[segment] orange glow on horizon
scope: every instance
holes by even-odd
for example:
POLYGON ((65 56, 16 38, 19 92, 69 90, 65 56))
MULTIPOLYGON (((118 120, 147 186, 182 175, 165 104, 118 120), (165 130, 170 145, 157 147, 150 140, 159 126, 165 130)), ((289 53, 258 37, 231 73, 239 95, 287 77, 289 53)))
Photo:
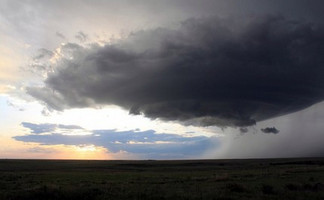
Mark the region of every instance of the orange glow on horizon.
POLYGON ((117 154, 115 155, 111 153, 105 148, 92 145, 81 145, 77 146, 73 145, 41 145, 37 143, 26 143, 13 140, 15 139, 5 137, 1 137, 0 146, 0 159, 5 159, 9 158, 18 159, 64 159, 87 160, 107 160, 116 159, 117 154))

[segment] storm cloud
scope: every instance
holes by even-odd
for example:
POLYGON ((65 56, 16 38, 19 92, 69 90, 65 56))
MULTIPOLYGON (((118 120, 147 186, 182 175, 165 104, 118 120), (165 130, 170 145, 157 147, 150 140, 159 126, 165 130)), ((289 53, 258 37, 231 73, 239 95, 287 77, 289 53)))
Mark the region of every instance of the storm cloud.
POLYGON ((277 128, 273 127, 268 127, 261 129, 262 132, 268 134, 270 133, 275 134, 279 133, 279 130, 277 128))
POLYGON ((176 121, 189 125, 231 127, 245 127, 253 125, 259 121, 298 111, 323 100, 324 96, 324 59, 323 55, 324 43, 324 30, 320 25, 290 20, 280 16, 263 16, 220 18, 213 17, 209 18, 189 19, 185 21, 177 28, 160 28, 135 32, 125 39, 103 46, 92 44, 87 46, 70 43, 61 46, 61 58, 57 63, 53 72, 48 72, 44 87, 30 87, 26 89, 28 93, 43 102, 52 109, 61 110, 79 107, 99 107, 103 105, 117 105, 125 109, 129 110, 130 114, 142 114, 149 118, 170 121, 176 121))

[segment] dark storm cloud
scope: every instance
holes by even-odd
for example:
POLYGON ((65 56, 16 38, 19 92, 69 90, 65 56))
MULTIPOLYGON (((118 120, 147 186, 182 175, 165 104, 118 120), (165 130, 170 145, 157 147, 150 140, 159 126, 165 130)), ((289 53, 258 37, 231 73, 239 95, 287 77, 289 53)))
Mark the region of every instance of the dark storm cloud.
POLYGON ((268 133, 267 134, 271 133, 275 134, 279 133, 279 130, 274 127, 267 127, 263 129, 260 130, 264 133, 268 133))
POLYGON ((178 29, 161 28, 133 33, 125 40, 103 46, 95 45, 88 47, 83 47, 76 44, 67 44, 73 48, 65 46, 61 47, 68 50, 69 58, 62 58, 54 73, 49 73, 45 82, 46 86, 42 88, 31 87, 27 89, 29 94, 44 102, 53 109, 60 110, 77 107, 94 107, 109 104, 115 104, 129 110, 131 114, 143 114, 147 117, 154 119, 158 118, 167 121, 179 121, 183 123, 201 126, 244 127, 253 125, 258 121, 267 119, 300 110, 323 100, 324 96, 324 59, 323 55, 324 43, 324 34, 323 27, 312 24, 289 20, 281 16, 255 16, 251 17, 235 17, 222 19, 216 18, 191 19, 184 21, 178 29))
MULTIPOLYGON (((126 151, 130 153, 146 154, 158 158, 164 155, 169 158, 175 156, 192 156, 199 155, 212 146, 215 146, 215 141, 213 141, 209 138, 204 136, 186 137, 174 134, 157 134, 154 130, 140 131, 134 131, 98 130, 94 130, 88 135, 66 135, 57 133, 43 134, 38 134, 49 131, 53 131, 53 127, 59 127, 55 124, 37 124, 23 123, 24 126, 29 128, 34 134, 19 136, 15 136, 14 139, 26 142, 35 142, 44 145, 56 145, 60 144, 67 145, 76 145, 80 146, 85 145, 92 145, 105 147, 107 149, 112 152, 126 151), (47 129, 46 131, 40 128, 41 127, 47 129)), ((70 126, 65 126, 62 128, 68 128, 73 129, 74 125, 70 126)), ((81 127, 75 126, 77 130, 81 127)))

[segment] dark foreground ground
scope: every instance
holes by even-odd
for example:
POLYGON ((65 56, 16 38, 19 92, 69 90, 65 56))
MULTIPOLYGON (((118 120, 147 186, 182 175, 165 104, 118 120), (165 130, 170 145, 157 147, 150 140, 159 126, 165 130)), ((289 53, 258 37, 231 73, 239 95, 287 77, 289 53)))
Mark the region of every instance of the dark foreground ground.
POLYGON ((203 160, 181 161, 76 161, 54 160, 0 160, 0 199, 8 200, 13 199, 29 199, 33 200, 42 199, 78 200, 87 199, 169 199, 245 199, 306 199, 310 200, 319 199, 324 199, 324 158, 315 158, 313 159, 273 159, 251 160, 203 160))

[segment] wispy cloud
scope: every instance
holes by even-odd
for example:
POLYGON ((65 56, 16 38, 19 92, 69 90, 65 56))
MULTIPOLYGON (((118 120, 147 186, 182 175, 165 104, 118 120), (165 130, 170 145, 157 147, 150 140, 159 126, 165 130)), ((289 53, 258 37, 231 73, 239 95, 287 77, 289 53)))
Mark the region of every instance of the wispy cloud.
POLYGON ((55 35, 58 37, 62 39, 66 39, 66 38, 62 33, 58 32, 57 31, 55 35))
POLYGON ((84 130, 82 127, 74 125, 53 124, 45 123, 47 124, 37 124, 26 122, 21 122, 22 126, 31 130, 32 133, 38 134, 54 132, 63 132, 77 130, 84 130))
POLYGON ((79 31, 75 36, 75 38, 79 40, 80 42, 84 42, 88 40, 88 35, 81 31, 79 31))

